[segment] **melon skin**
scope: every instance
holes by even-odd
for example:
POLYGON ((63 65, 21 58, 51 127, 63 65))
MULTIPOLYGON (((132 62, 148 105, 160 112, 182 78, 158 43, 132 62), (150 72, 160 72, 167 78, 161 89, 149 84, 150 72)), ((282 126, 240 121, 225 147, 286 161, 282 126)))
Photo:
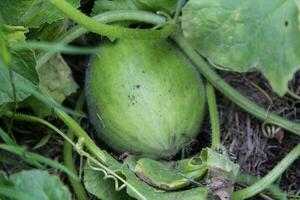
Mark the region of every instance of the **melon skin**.
POLYGON ((197 134, 201 125, 203 119, 205 108, 205 89, 201 78, 189 60, 185 57, 181 51, 170 42, 166 40, 159 41, 149 40, 135 40, 124 39, 111 43, 102 45, 98 53, 92 59, 87 71, 85 87, 89 114, 90 119, 101 139, 117 152, 121 153, 128 152, 153 158, 163 158, 168 159, 175 155, 178 151, 191 143, 197 134))

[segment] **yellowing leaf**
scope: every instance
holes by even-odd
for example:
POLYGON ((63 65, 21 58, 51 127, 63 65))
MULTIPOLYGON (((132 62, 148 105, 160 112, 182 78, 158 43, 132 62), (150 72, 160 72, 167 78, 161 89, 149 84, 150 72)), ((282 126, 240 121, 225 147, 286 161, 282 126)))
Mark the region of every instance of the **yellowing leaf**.
POLYGON ((38 72, 40 81, 40 87, 42 91, 51 96, 55 100, 61 103, 65 98, 67 96, 68 96, 73 93, 77 90, 78 86, 74 80, 73 79, 71 71, 69 67, 60 54, 58 54, 47 62, 47 63, 38 68, 38 72))

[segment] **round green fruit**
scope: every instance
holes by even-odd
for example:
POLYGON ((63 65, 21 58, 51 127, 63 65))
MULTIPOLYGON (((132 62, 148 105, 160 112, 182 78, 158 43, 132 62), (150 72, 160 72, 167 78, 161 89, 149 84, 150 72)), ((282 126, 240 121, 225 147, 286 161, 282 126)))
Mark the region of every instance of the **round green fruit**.
POLYGON ((197 134, 204 115, 205 103, 205 89, 202 81, 200 77, 189 60, 183 55, 181 51, 168 41, 138 40, 123 40, 103 45, 96 56, 95 55, 91 61, 86 78, 86 92, 88 108, 91 122, 95 127, 100 136, 110 147, 119 152, 129 152, 155 158, 170 158, 176 154, 180 149, 191 143, 197 134))

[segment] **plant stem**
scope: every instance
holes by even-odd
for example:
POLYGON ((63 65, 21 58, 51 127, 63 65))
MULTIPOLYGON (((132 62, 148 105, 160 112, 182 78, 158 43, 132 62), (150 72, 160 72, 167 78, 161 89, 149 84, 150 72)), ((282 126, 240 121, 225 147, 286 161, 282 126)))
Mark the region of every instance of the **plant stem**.
POLYGON ((140 196, 142 200, 146 200, 143 195, 124 179, 108 167, 106 165, 106 161, 107 159, 105 154, 93 141, 88 135, 80 126, 79 124, 66 113, 61 110, 57 109, 54 109, 54 111, 57 115, 70 129, 77 137, 81 139, 82 137, 84 140, 84 146, 98 159, 96 159, 88 153, 82 150, 81 150, 80 154, 91 160, 107 172, 112 175, 119 180, 139 196, 140 196))
POLYGON ((123 178, 116 173, 108 167, 106 165, 106 156, 104 152, 98 147, 88 135, 80 126, 79 124, 66 113, 61 110, 57 109, 54 109, 54 111, 57 115, 70 129, 78 138, 83 138, 84 140, 84 146, 98 159, 96 159, 88 153, 84 151, 81 151, 80 154, 91 160, 107 172, 112 175, 119 180, 139 196, 142 200, 146 200, 146 198, 137 190, 123 178))
POLYGON ((39 154, 30 152, 28 151, 23 147, 14 145, 0 144, 0 149, 3 150, 7 151, 16 155, 17 155, 23 159, 28 163, 38 168, 39 168, 43 169, 44 167, 42 164, 46 165, 59 170, 78 180, 78 179, 77 175, 72 172, 67 168, 63 165, 54 160, 51 159, 43 156, 39 154))
MULTIPOLYGON (((254 116, 268 123, 274 124, 300 136, 300 124, 295 123, 278 116, 270 113, 265 109, 259 106, 253 102, 242 95, 223 80, 197 53, 181 36, 173 37, 198 68, 201 73, 212 85, 236 104, 254 116)), ((95 21, 100 21, 106 23, 123 20, 132 20, 144 22, 153 24, 157 24, 165 22, 165 18, 146 11, 110 11, 94 17, 95 21)), ((59 38, 57 42, 63 44, 67 44, 84 34, 88 32, 88 30, 82 27, 76 26, 67 32, 59 38)), ((51 52, 41 53, 38 57, 38 67, 48 61, 55 53, 51 52)))
MULTIPOLYGON (((54 108, 54 111, 56 114, 70 129, 78 138, 83 138, 84 146, 97 158, 95 158, 86 152, 81 149, 79 154, 86 157, 95 163, 103 169, 108 173, 112 175, 119 180, 133 191, 144 200, 146 200, 143 195, 124 179, 106 166, 106 155, 93 141, 88 135, 80 126, 79 124, 66 113, 58 108, 54 108)), ((48 122, 40 118, 24 114, 15 113, 14 118, 18 120, 33 122, 40 123, 50 128, 56 132, 60 135, 70 144, 76 149, 77 146, 73 141, 57 128, 48 122)), ((8 117, 13 117, 13 112, 8 112, 4 115, 8 117)), ((65 172, 71 175, 74 173, 66 168, 65 172)), ((10 145, 1 144, 1 148, 5 147, 10 145)), ((77 176, 74 174, 74 180, 77 176)), ((41 157, 40 155, 36 155, 37 157, 41 157)), ((49 162, 53 160, 47 161, 49 162)), ((17 147, 12 146, 15 148, 17 147)), ((62 168, 65 166, 61 167, 62 168)))
POLYGON ((75 143, 71 140, 61 131, 56 127, 47 121, 38 117, 33 116, 24 114, 16 113, 14 113, 10 111, 9 111, 5 113, 5 117, 6 116, 10 118, 14 117, 13 118, 18 120, 30 122, 34 122, 42 124, 48 127, 57 133, 61 136, 68 142, 72 144, 74 147, 75 143))
POLYGON ((176 12, 175 10, 174 20, 177 22, 179 18, 179 16, 181 12, 183 5, 184 7, 185 0, 178 0, 177 3, 176 12))
MULTIPOLYGON (((111 11, 98 15, 92 18, 96 21, 104 23, 110 23, 112 22, 126 20, 143 22, 151 24, 160 24, 166 22, 165 18, 157 15, 150 12, 142 11, 134 11, 130 10, 130 11, 123 10, 121 11, 111 11)), ((58 38, 56 42, 59 44, 67 44, 79 37, 89 32, 89 30, 79 25, 77 25, 68 31, 58 38)), ((41 66, 47 62, 56 52, 48 52, 44 51, 44 52, 38 55, 37 64, 37 68, 41 66)))
MULTIPOLYGON (((283 191, 282 190, 279 186, 275 184, 272 184, 267 187, 269 188, 266 188, 266 193, 270 194, 273 198, 281 200, 288 200, 287 197, 287 193, 283 191)), ((250 185, 252 185, 256 183, 258 181, 260 181, 260 178, 256 177, 246 174, 244 174, 240 173, 236 178, 236 182, 239 183, 250 185)))
POLYGON ((246 97, 241 94, 233 88, 218 75, 208 64, 192 47, 182 36, 178 35, 172 37, 177 43, 180 47, 192 61, 203 76, 217 89, 233 102, 252 115, 268 123, 274 124, 295 134, 300 136, 300 124, 291 121, 283 118, 277 115, 270 113, 266 110, 253 102, 246 97))
POLYGON ((15 50, 21 50, 31 48, 29 49, 36 50, 43 50, 49 52, 53 52, 58 53, 56 52, 61 52, 65 54, 91 54, 97 52, 98 48, 99 47, 83 47, 71 46, 67 46, 63 44, 52 42, 31 41, 30 41, 31 40, 24 42, 17 42, 11 45, 11 48, 15 50))
POLYGON ((206 86, 206 90, 207 100, 209 111, 211 124, 212 138, 212 143, 211 148, 215 150, 221 147, 220 128, 219 124, 219 120, 217 106, 215 94, 213 86, 209 83, 207 81, 206 86))
MULTIPOLYGON (((73 147, 70 143, 66 142, 65 142, 63 150, 63 153, 64 163, 67 168, 75 174, 77 174, 77 171, 74 164, 73 155, 73 147)), ((77 180, 69 176, 69 181, 78 200, 88 200, 88 197, 83 186, 82 185, 80 180, 77 180)), ((82 110, 84 103, 84 96, 82 92, 76 104, 75 109, 78 112, 82 110)), ((74 135, 72 131, 68 129, 67 136, 68 137, 72 140, 74 139, 74 135)))
POLYGON ((300 100, 300 96, 293 92, 294 91, 288 90, 287 93, 289 95, 297 100, 300 100))
POLYGON ((57 108, 54 108, 54 112, 70 129, 78 138, 82 138, 84 139, 84 143, 88 150, 101 162, 105 164, 107 160, 106 161, 106 156, 105 154, 94 142, 80 126, 75 120, 63 111, 57 108))
POLYGON ((233 193, 233 200, 240 200, 249 198, 255 195, 264 190, 272 183, 290 166, 300 155, 300 144, 299 144, 294 147, 290 153, 286 155, 284 159, 283 159, 265 176, 257 182, 254 184, 246 188, 233 193))
POLYGON ((126 28, 108 25, 98 22, 92 19, 75 8, 70 4, 64 0, 47 0, 52 4, 68 17, 73 20, 78 24, 83 26, 92 32, 105 36, 112 38, 124 38, 147 39, 151 39, 166 38, 176 30, 176 27, 173 25, 169 25, 161 30, 149 30, 141 29, 137 30, 137 29, 126 28))

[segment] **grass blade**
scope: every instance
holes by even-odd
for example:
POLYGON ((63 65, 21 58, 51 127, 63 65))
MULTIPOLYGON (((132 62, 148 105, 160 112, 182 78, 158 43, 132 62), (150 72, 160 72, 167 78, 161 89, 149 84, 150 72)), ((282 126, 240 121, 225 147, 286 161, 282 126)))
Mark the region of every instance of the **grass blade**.
MULTIPOLYGON (((9 145, 4 144, 0 144, 0 149, 8 151, 17 155, 23 158, 24 158, 24 160, 28 162, 27 158, 28 159, 29 159, 36 162, 41 163, 59 170, 64 172, 73 178, 77 180, 79 180, 79 178, 72 172, 63 165, 55 161, 48 158, 35 153, 28 152, 27 150, 22 147, 9 145)), ((31 162, 30 164, 32 164, 31 162)))

